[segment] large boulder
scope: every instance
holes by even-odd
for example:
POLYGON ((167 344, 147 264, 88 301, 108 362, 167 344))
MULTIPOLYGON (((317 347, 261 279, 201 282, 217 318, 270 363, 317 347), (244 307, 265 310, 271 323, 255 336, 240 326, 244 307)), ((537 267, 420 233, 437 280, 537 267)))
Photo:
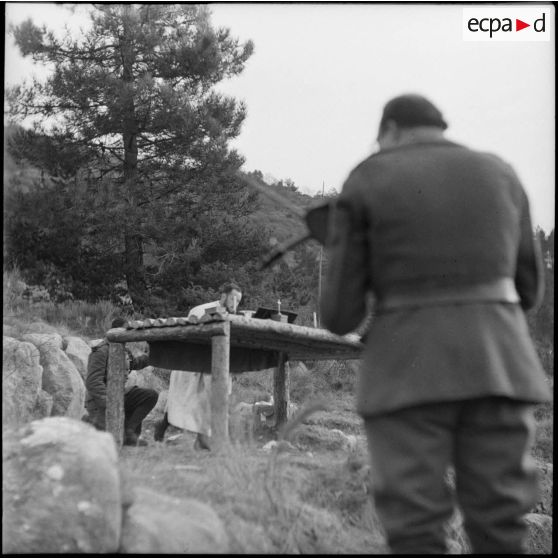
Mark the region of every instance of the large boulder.
POLYGON ((36 346, 39 350, 44 347, 48 348, 57 349, 62 349, 64 344, 63 339, 61 335, 55 332, 42 332, 40 333, 35 332, 23 334, 21 337, 22 340, 29 342, 36 346))
POLYGON ((112 553, 117 551, 121 533, 122 512, 117 449, 113 438, 110 434, 96 430, 88 424, 65 417, 48 417, 16 430, 5 430, 3 440, 3 526, 2 553, 112 553))
POLYGON ((63 339, 66 343, 65 352, 78 371, 84 382, 85 382, 87 374, 87 368, 89 356, 91 352, 91 348, 86 341, 79 337, 69 336, 63 339))
POLYGON ((126 386, 137 386, 141 388, 147 388, 152 389, 158 392, 168 389, 168 380, 167 382, 159 376, 154 374, 154 366, 148 366, 140 370, 131 370, 126 381, 126 386))
POLYGON ((35 406, 33 410, 33 419, 39 419, 51 416, 54 400, 52 395, 41 389, 38 395, 35 406))
POLYGON ((43 368, 40 364, 40 357, 38 349, 31 343, 19 341, 13 338, 3 336, 3 343, 2 419, 4 425, 22 425, 37 417, 41 410, 40 403, 43 368))
POLYGON ((26 334, 21 338, 33 344, 38 348, 40 355, 40 363, 43 367, 42 388, 53 397, 52 416, 67 416, 73 418, 80 419, 84 414, 85 385, 83 380, 73 363, 62 349, 64 343, 61 336, 57 334, 26 334))
POLYGON ((191 554, 228 553, 228 537, 222 522, 214 510, 206 504, 193 499, 180 499, 158 493, 146 488, 138 487, 134 490, 132 503, 124 513, 120 553, 173 554, 191 554))

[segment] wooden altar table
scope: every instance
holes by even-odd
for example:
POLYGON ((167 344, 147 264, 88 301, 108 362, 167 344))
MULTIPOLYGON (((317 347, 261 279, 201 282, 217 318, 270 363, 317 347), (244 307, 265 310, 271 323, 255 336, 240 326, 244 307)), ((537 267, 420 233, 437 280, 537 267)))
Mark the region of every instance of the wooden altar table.
POLYGON ((274 368, 274 401, 278 427, 286 421, 289 398, 289 381, 287 361, 341 360, 360 359, 363 345, 357 335, 351 334, 343 336, 336 335, 324 329, 313 328, 265 319, 250 318, 236 315, 215 315, 204 319, 203 323, 185 318, 171 318, 128 322, 127 327, 110 329, 105 336, 110 341, 107 380, 107 398, 106 419, 107 431, 112 433, 119 447, 123 444, 124 406, 124 390, 126 365, 124 343, 146 341, 150 346, 150 364, 164 368, 211 373, 211 411, 212 448, 219 449, 228 442, 228 373, 240 373, 244 371, 254 371, 253 365, 264 369, 274 368))

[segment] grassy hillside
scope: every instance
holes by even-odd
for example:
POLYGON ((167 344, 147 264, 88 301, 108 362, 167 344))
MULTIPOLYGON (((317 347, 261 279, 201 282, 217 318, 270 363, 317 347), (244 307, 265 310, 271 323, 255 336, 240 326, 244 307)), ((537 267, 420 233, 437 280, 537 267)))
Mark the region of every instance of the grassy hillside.
MULTIPOLYGON (((258 197, 259 208, 249 217, 255 222, 267 228, 276 238, 280 242, 293 238, 302 234, 306 231, 306 226, 300 218, 287 208, 283 207, 272 199, 260 193, 258 197)), ((280 185, 268 185, 260 181, 265 188, 281 196, 289 203, 303 211, 316 204, 317 200, 305 194, 287 188, 280 185)))

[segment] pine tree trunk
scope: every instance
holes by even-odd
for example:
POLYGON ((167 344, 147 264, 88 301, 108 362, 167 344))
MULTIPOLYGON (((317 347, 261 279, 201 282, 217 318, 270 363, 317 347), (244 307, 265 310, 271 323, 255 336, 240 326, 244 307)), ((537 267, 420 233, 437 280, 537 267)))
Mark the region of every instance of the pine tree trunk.
MULTIPOLYGON (((123 92, 123 136, 124 158, 123 170, 124 188, 129 208, 128 216, 135 216, 137 177, 138 152, 137 145, 137 127, 133 88, 133 79, 134 47, 129 41, 126 31, 127 25, 127 16, 130 10, 130 6, 124 6, 124 32, 121 41, 123 92)), ((140 224, 131 219, 127 218, 125 232, 125 273, 129 294, 135 307, 140 310, 148 301, 148 295, 145 278, 145 273, 143 257, 143 242, 141 234, 138 234, 138 228, 140 224)))
POLYGON ((145 279, 143 256, 143 243, 141 235, 130 233, 125 235, 125 273, 128 291, 134 306, 138 310, 144 307, 148 300, 148 294, 145 279))

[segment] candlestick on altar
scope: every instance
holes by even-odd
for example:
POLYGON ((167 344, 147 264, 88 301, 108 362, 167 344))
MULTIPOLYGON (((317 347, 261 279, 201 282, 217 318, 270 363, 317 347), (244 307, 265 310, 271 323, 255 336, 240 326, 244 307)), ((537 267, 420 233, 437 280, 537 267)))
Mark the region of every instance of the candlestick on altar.
POLYGON ((278 299, 277 301, 278 313, 279 314, 281 314, 281 301, 278 299))

